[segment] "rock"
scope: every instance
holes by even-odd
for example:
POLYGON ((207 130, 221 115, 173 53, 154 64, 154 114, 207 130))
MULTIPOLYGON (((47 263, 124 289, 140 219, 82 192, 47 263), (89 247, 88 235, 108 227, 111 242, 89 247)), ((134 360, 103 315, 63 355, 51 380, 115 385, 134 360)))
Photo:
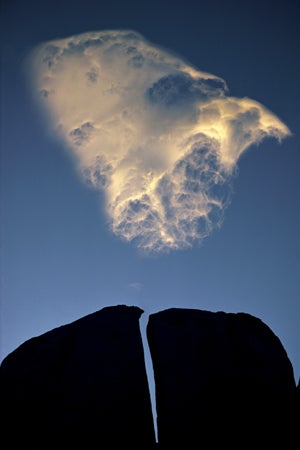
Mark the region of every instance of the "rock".
POLYGON ((279 339, 261 320, 245 313, 229 313, 173 308, 150 315, 147 330, 147 335, 154 368, 159 449, 211 449, 228 448, 237 450, 243 449, 286 450, 294 448, 295 430, 295 411, 296 387, 291 363, 279 339))
POLYGON ((143 311, 137 307, 120 305, 105 308, 71 323, 54 329, 40 336, 28 340, 4 359, 1 366, 1 391, 2 425, 1 438, 7 442, 7 448, 12 448, 21 442, 22 446, 36 449, 67 448, 80 447, 86 450, 90 448, 117 449, 125 448, 138 449, 149 449, 156 445, 149 390, 144 360, 143 346, 139 326, 139 319, 143 311))
POLYGON ((225 447, 234 450, 290 450, 295 447, 298 436, 300 404, 300 384, 296 387, 292 366, 279 339, 260 319, 244 313, 213 312, 189 309, 170 309, 150 315, 147 327, 147 334, 155 376, 158 435, 159 444, 155 444, 155 436, 139 321, 142 310, 134 306, 119 305, 105 308, 71 323, 57 328, 25 342, 4 359, 0 368, 1 406, 1 438, 7 448, 28 447, 32 450, 70 448, 117 450, 121 449, 148 450, 156 448, 166 450, 218 450, 225 447))

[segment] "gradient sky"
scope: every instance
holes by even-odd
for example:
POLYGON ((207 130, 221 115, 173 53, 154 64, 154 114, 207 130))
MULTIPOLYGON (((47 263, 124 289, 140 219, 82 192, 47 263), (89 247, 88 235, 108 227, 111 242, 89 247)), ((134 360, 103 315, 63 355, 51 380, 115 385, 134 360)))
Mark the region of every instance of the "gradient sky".
MULTIPOLYGON (((300 115, 299 3, 295 0, 275 1, 257 0, 250 2, 233 1, 135 2, 66 1, 4 0, 1 4, 1 315, 1 360, 26 340, 109 305, 124 304, 140 306, 144 311, 141 322, 144 331, 148 314, 168 307, 187 307, 214 311, 247 312, 263 320, 280 339, 293 365, 296 383, 300 375, 300 151, 299 145, 300 115), (226 183, 219 184, 217 194, 208 186, 206 191, 214 200, 228 188, 227 179, 229 171, 230 202, 209 217, 209 204, 188 192, 191 203, 168 210, 165 201, 183 189, 181 181, 175 190, 173 181, 180 178, 180 165, 173 161, 173 147, 164 147, 148 158, 153 177, 164 177, 155 196, 147 183, 141 189, 148 192, 147 204, 156 219, 151 221, 150 231, 145 238, 144 228, 149 226, 147 220, 134 222, 138 208, 128 213, 131 196, 139 195, 118 182, 134 171, 148 176, 146 153, 139 153, 138 163, 130 154, 124 171, 117 178, 120 192, 103 190, 95 164, 99 140, 88 148, 89 133, 100 118, 92 115, 97 101, 92 103, 91 116, 74 117, 69 113, 80 105, 88 110, 89 104, 79 84, 71 83, 73 66, 67 66, 63 86, 55 76, 52 87, 56 93, 51 111, 52 119, 46 114, 37 100, 36 93, 44 88, 38 69, 32 70, 30 55, 41 44, 85 33, 132 29, 149 43, 169 55, 171 66, 176 60, 187 77, 171 79, 172 89, 184 91, 185 99, 196 89, 198 103, 188 100, 170 111, 169 102, 157 105, 157 96, 166 85, 155 83, 157 68, 148 85, 147 94, 157 111, 147 118, 139 114, 142 126, 132 116, 131 126, 137 126, 133 143, 155 134, 155 142, 166 142, 166 136, 174 132, 180 141, 179 127, 185 121, 184 136, 195 131, 193 115, 207 100, 224 102, 224 81, 227 87, 226 98, 235 98, 244 107, 247 98, 257 104, 263 118, 265 109, 276 118, 277 129, 258 125, 257 116, 245 108, 245 115, 231 118, 231 122, 244 127, 242 138, 238 128, 230 132, 229 145, 211 140, 205 143, 220 160, 214 160, 208 171, 226 178, 226 183), (205 223, 204 228, 191 228, 192 218, 184 214, 196 208, 205 223), (156 117, 160 121, 174 113, 161 135, 151 121, 156 117), (198 81, 195 86, 195 73, 206 73, 215 77, 215 84, 198 81), (179 214, 187 220, 172 229, 163 219, 175 220, 179 214), (156 163, 167 148, 169 157, 166 165, 156 163), (122 191, 126 208, 114 202, 122 191), (243 152, 232 151, 238 140, 243 152), (61 125, 59 134, 54 130, 58 121, 61 125), (143 252, 150 247, 154 252, 143 252)), ((141 106, 138 87, 137 96, 122 97, 122 107, 141 106)), ((124 126, 115 127, 110 123, 110 130, 117 140, 123 136, 124 126)), ((88 75, 91 83, 98 75, 94 65, 88 75)), ((117 82, 123 84, 123 72, 118 73, 117 82)), ((98 112, 106 113, 109 103, 98 112)), ((148 82, 145 74, 137 80, 148 82)), ((109 79, 113 67, 107 65, 109 79)), ((200 163, 195 171, 204 170, 200 163)), ((151 146, 143 141, 140 147, 151 146)))

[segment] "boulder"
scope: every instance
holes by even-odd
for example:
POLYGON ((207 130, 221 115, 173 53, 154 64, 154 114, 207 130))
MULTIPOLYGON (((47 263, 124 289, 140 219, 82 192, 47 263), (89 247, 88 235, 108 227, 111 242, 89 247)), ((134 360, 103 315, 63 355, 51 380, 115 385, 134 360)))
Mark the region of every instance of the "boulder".
POLYGON ((144 353, 139 324, 139 319, 143 311, 137 307, 120 305, 108 307, 68 324, 61 326, 25 342, 3 360, 0 371, 1 383, 2 428, 1 437, 11 449, 21 442, 22 446, 35 449, 80 447, 85 450, 90 448, 117 449, 125 448, 148 449, 155 447, 155 436, 150 397, 144 359, 144 353))
POLYGON ((119 305, 106 308, 28 340, 6 357, 0 366, 0 378, 2 417, 1 439, 9 447, 28 446, 32 450, 80 447, 85 450, 97 448, 107 450, 131 449, 138 450, 169 450, 180 449, 184 450, 229 448, 233 450, 263 449, 268 450, 290 450, 295 447, 298 437, 300 402, 300 384, 296 387, 292 365, 278 337, 260 319, 245 313, 231 313, 173 308, 150 315, 146 331, 154 370, 158 436, 156 445, 149 388, 139 323, 142 310, 134 306, 119 305))
POLYGON ((259 448, 266 450, 286 450, 292 448, 294 438, 296 387, 291 363, 279 339, 261 320, 246 313, 236 313, 214 312, 190 309, 173 308, 150 315, 147 327, 147 335, 153 363, 156 391, 156 397, 158 440, 161 449, 211 449, 228 448, 237 450, 259 448))

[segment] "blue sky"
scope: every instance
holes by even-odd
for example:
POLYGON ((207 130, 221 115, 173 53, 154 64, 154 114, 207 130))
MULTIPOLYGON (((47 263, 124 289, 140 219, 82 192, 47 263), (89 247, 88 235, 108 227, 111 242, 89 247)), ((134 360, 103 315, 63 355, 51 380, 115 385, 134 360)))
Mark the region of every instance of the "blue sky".
POLYGON ((281 340, 294 367, 295 381, 300 378, 300 201, 300 150, 299 146, 300 118, 299 3, 295 1, 254 1, 250 3, 237 1, 191 2, 131 2, 61 1, 54 0, 47 2, 14 0, 1 2, 1 286, 1 360, 26 340, 109 305, 120 304, 138 305, 145 311, 140 322, 144 328, 148 314, 169 307, 188 307, 213 311, 246 312, 262 319, 281 340), (145 255, 131 242, 112 232, 105 206, 107 201, 104 191, 93 188, 80 177, 72 152, 54 130, 33 95, 32 76, 28 71, 28 55, 42 43, 93 31, 133 29, 151 43, 182 59, 187 65, 225 80, 228 87, 228 96, 240 99, 246 97, 258 102, 274 114, 293 134, 279 141, 273 136, 266 137, 262 142, 250 145, 237 161, 233 178, 231 202, 225 210, 222 225, 214 230, 198 245, 145 255))

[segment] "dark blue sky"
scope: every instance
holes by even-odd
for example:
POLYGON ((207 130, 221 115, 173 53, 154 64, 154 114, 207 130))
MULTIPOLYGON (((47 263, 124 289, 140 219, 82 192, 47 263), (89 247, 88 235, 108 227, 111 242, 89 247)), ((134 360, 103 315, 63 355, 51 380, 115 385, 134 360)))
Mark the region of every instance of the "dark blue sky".
POLYGON ((1 360, 25 340, 112 304, 134 304, 144 309, 144 323, 149 313, 173 306, 233 312, 244 311, 261 318, 281 340, 293 365, 296 381, 300 375, 300 201, 300 150, 299 146, 300 116, 299 2, 295 0, 279 1, 256 0, 251 2, 232 1, 136 2, 65 1, 1 0, 1 274, 1 360), (232 202, 226 211, 222 227, 210 235, 202 245, 153 257, 141 256, 134 246, 112 235, 108 228, 101 195, 84 184, 78 176, 74 163, 62 142, 51 133, 30 92, 26 59, 31 50, 40 43, 89 31, 132 28, 151 42, 176 53, 198 69, 225 79, 232 97, 248 97, 259 102, 280 118, 293 134, 279 143, 271 137, 250 148, 238 161, 238 174, 234 181, 232 202))

